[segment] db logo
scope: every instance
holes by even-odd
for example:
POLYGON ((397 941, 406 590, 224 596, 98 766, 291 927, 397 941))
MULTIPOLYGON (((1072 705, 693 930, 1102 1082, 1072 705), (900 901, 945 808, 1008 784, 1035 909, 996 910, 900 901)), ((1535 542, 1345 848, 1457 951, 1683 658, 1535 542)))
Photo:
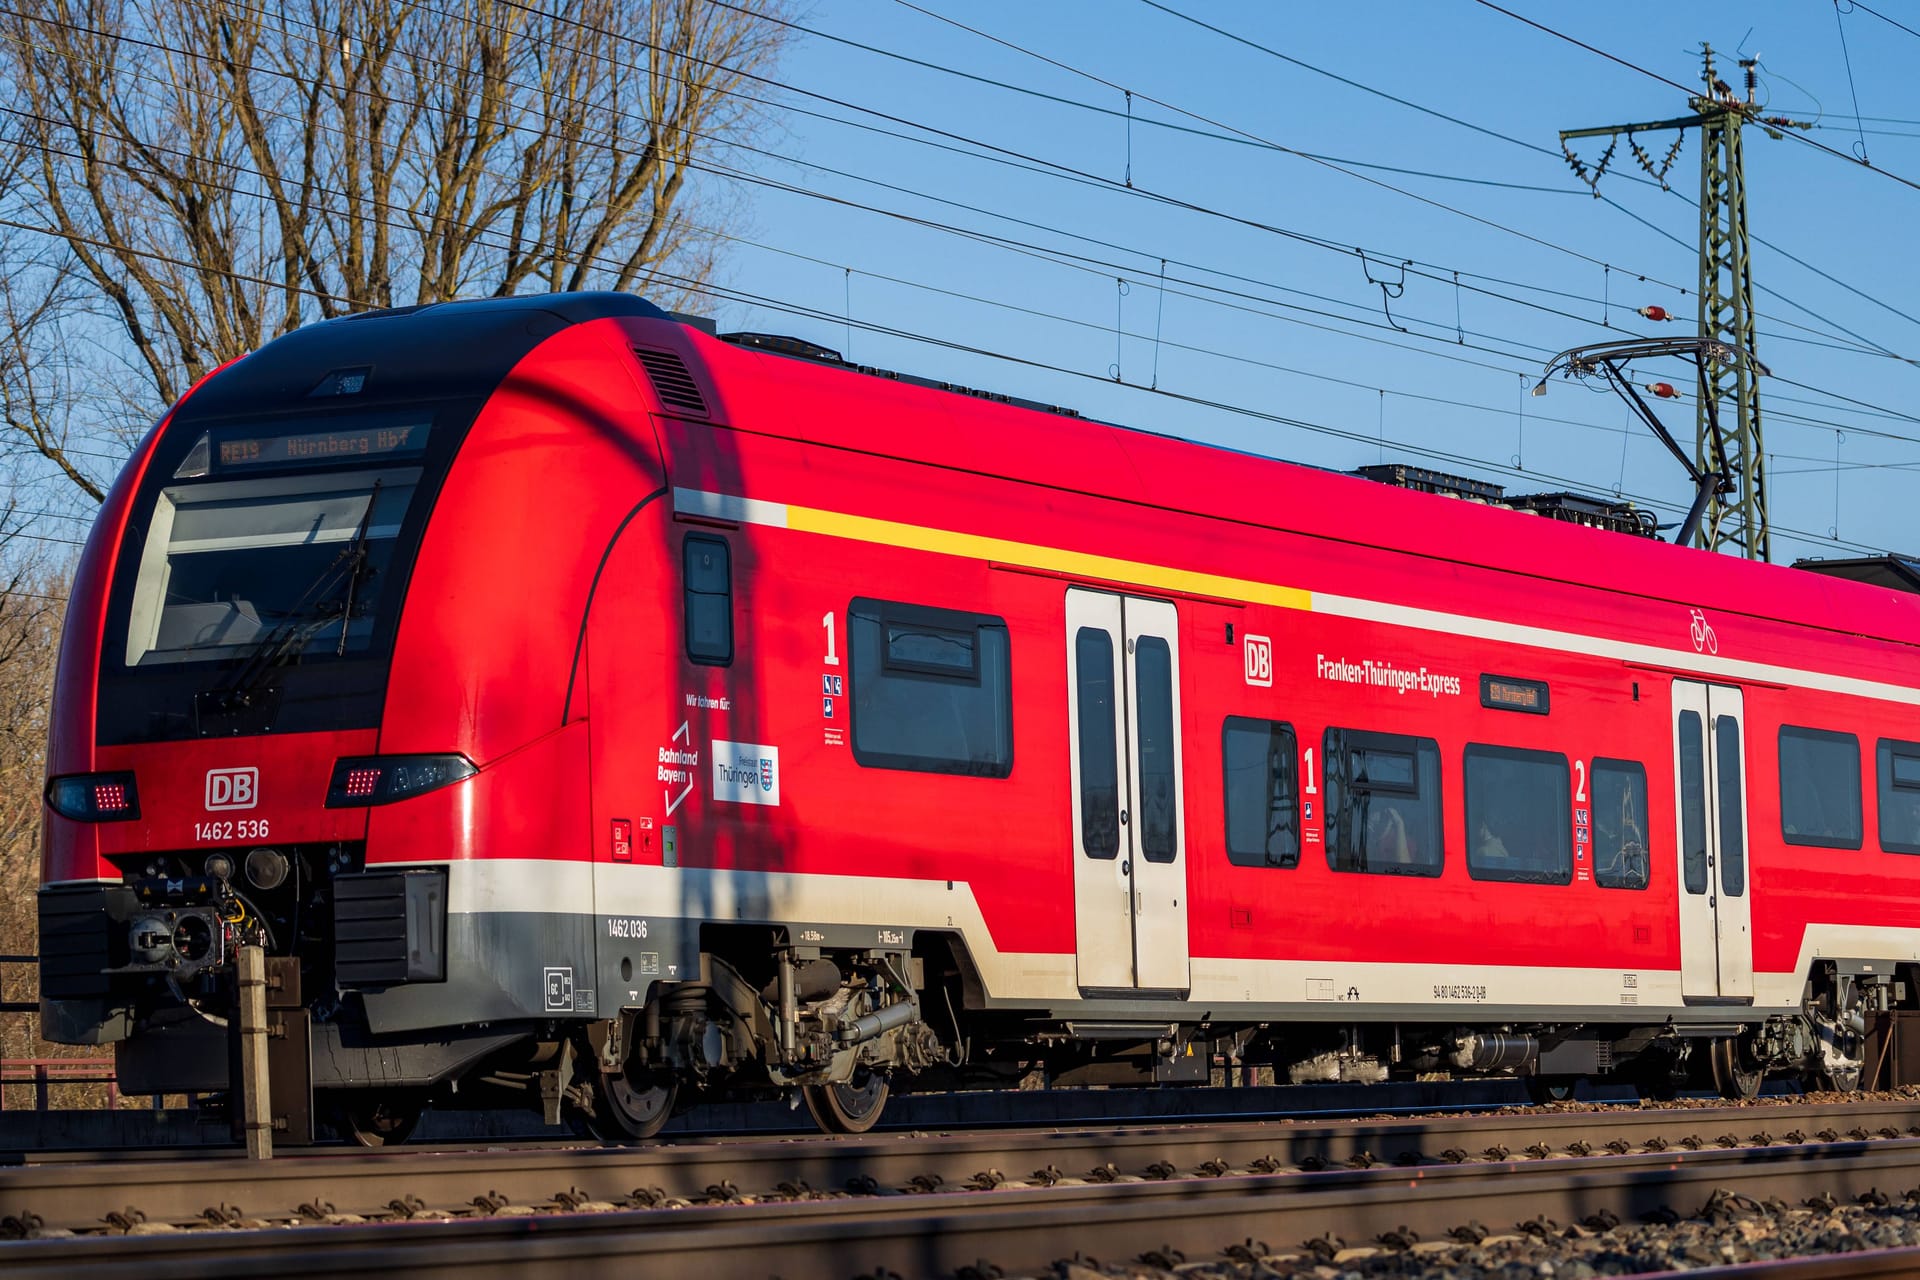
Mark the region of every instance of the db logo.
POLYGON ((1272 683, 1272 658, 1271 641, 1269 637, 1247 634, 1244 639, 1245 682, 1252 686, 1270 687, 1272 683))
POLYGON ((258 769, 254 767, 209 770, 206 776, 205 795, 205 808, 209 811, 246 809, 256 807, 258 800, 258 769))

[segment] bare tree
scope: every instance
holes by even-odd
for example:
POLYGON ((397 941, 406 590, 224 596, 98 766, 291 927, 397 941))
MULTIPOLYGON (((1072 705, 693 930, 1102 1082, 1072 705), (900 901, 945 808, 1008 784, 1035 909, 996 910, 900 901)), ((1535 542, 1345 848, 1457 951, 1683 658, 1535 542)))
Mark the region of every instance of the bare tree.
MULTIPOLYGON (((747 134, 787 29, 776 20, 787 0, 293 0, 251 8, 241 0, 44 0, 0 13, 0 105, 23 164, 11 197, 0 194, 11 221, 44 228, 70 253, 84 309, 111 317, 157 410, 207 370, 303 323, 361 309, 477 295, 600 287, 644 290, 671 306, 707 279, 716 237, 695 219, 689 179, 696 154, 747 134)), ((9 416, 15 431, 45 430, 9 416)))
MULTIPOLYGON (((0 426, 0 457, 15 459, 24 452, 51 464, 72 496, 98 503, 104 491, 100 467, 84 465, 88 460, 67 449, 77 425, 90 424, 90 415, 76 413, 81 400, 75 380, 84 365, 71 344, 70 321, 84 321, 87 291, 76 277, 76 260, 61 239, 30 229, 32 225, 0 213, 0 426)), ((20 212, 31 176, 32 150, 25 140, 26 123, 16 115, 0 113, 0 211, 20 212)), ((96 409, 107 409, 95 379, 87 379, 96 409)), ((9 469, 16 481, 24 470, 17 465, 9 469)))
MULTIPOLYGON (((40 874, 40 809, 50 697, 67 585, 66 575, 22 537, 17 509, 10 501, 0 513, 0 714, 0 954, 31 955, 36 952, 35 892, 40 874)), ((32 1015, 0 1015, 0 1057, 42 1056, 59 1051, 39 1042, 32 1015)), ((0 965, 0 991, 7 1000, 31 1000, 35 975, 30 965, 0 965)))

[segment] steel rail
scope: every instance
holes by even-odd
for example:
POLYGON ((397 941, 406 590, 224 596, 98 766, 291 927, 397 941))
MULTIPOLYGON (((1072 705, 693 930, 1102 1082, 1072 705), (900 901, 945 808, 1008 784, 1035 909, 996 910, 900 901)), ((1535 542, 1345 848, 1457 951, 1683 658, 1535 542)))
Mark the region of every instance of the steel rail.
POLYGON ((87 1274, 90 1280, 201 1278, 262 1274, 452 1277, 468 1280, 640 1265, 659 1275, 699 1274, 703 1280, 752 1280, 880 1274, 880 1267, 908 1277, 947 1275, 983 1259, 1012 1272, 1037 1270, 1076 1252, 1116 1262, 1172 1246, 1197 1259, 1248 1239, 1291 1244, 1332 1231, 1364 1239, 1395 1228, 1431 1241, 1471 1222, 1574 1221, 1605 1211, 1626 1222, 1665 1211, 1691 1213, 1722 1188, 1760 1201, 1776 1197, 1797 1203, 1815 1188, 1841 1198, 1920 1183, 1920 1141, 1903 1140, 1529 1162, 1141 1182, 996 1192, 699 1207, 686 1210, 505 1216, 286 1230, 222 1230, 14 1243, 0 1253, 8 1278, 87 1274))
POLYGON ((865 1194, 1037 1182, 1214 1177, 1234 1173, 1390 1165, 1418 1169, 1468 1162, 1493 1163, 1718 1146, 1761 1149, 1779 1143, 1894 1140, 1920 1131, 1920 1103, 1871 1102, 1824 1106, 1575 1111, 1334 1122, 881 1136, 742 1141, 626 1148, 595 1147, 442 1151, 334 1149, 258 1162, 238 1158, 37 1164, 0 1170, 0 1229, 35 1223, 54 1230, 101 1231, 110 1213, 152 1224, 205 1223, 209 1212, 280 1221, 334 1214, 392 1218, 395 1200, 431 1212, 473 1213, 476 1197, 528 1206, 563 1205, 568 1199, 630 1205, 839 1194, 856 1184, 865 1194))
MULTIPOLYGON (((1920 1276, 1920 1247, 1871 1250, 1723 1266, 1662 1274, 1670 1276, 1684 1275, 1689 1280, 1893 1280, 1920 1276)), ((1659 1275, 1642 1275, 1636 1280, 1662 1280, 1659 1275)))

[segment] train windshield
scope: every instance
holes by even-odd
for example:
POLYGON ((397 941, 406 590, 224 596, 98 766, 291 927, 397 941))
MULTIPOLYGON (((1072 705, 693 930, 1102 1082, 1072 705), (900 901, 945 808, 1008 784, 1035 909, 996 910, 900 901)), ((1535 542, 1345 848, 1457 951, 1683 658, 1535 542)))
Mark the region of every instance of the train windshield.
MULTIPOLYGON (((212 451, 229 450, 229 464, 206 466, 198 447, 175 474, 179 482, 161 489, 139 560, 124 649, 126 666, 143 667, 230 658, 267 649, 275 661, 364 653, 371 646, 383 609, 397 606, 397 593, 387 590, 396 542, 422 473, 419 467, 398 466, 285 474, 257 475, 259 439, 208 442, 212 451)), ((272 437, 280 449, 301 437, 272 437)))

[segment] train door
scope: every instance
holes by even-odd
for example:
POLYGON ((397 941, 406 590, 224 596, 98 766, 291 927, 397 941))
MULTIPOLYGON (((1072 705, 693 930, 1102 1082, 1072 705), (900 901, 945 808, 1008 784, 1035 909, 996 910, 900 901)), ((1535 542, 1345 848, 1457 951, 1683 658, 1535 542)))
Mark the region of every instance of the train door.
POLYGON ((1751 999, 1753 995, 1751 908, 1747 882, 1747 836, 1742 693, 1738 688, 1680 680, 1674 682, 1674 710, 1682 993, 1688 999, 1751 999))
POLYGON ((1177 612, 1172 603, 1075 588, 1066 597, 1070 773, 1072 782, 1078 982, 1082 990, 1185 991, 1189 986, 1183 798, 1180 738, 1177 612))

